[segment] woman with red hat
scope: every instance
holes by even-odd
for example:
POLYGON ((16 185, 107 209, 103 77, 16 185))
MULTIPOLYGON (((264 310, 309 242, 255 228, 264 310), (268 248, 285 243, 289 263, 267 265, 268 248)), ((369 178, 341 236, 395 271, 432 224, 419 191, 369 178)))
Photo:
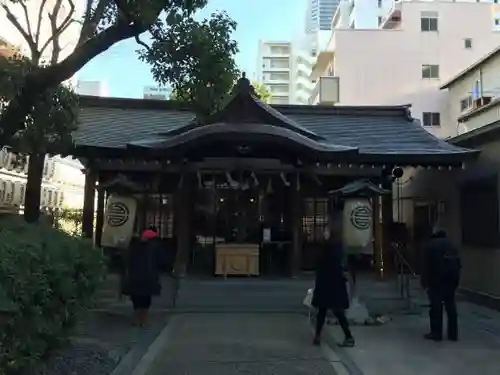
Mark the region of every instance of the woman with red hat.
POLYGON ((142 232, 140 240, 132 246, 128 255, 127 268, 125 278, 123 294, 128 295, 132 302, 135 314, 135 324, 142 326, 146 325, 149 310, 152 302, 152 296, 160 294, 161 289, 158 254, 159 248, 157 238, 157 231, 155 227, 150 227, 142 232))

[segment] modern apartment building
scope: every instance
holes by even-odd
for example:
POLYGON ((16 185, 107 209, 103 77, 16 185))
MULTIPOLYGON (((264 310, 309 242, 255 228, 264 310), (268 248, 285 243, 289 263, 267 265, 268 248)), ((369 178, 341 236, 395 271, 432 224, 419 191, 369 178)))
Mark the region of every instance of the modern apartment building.
POLYGON ((78 80, 75 91, 79 94, 82 95, 94 96, 107 97, 109 96, 109 92, 107 84, 105 82, 97 81, 86 81, 78 80))
POLYGON ((302 36, 293 42, 285 41, 260 41, 257 71, 257 81, 269 88, 272 95, 270 103, 274 104, 307 104, 313 85, 311 82, 310 75, 314 60, 308 47, 308 41, 307 36, 302 36))
POLYGON ((171 93, 172 95, 172 90, 170 87, 152 86, 145 86, 143 92, 143 98, 145 99, 166 100, 170 99, 171 93))
POLYGON ((306 32, 308 33, 321 30, 331 30, 332 26, 332 20, 337 8, 339 4, 339 0, 308 0, 306 11, 306 32))
MULTIPOLYGON (((333 18, 332 24, 332 28, 348 28, 367 29, 380 28, 391 10, 395 4, 404 1, 408 1, 419 2, 415 0, 341 0, 333 18)), ((493 5, 491 23, 495 29, 500 29, 500 23, 495 21, 495 12, 500 19, 499 10, 494 10, 498 5, 493 5)), ((477 3, 477 2, 497 4, 497 0, 443 0, 445 1, 477 3)), ((426 0, 429 1, 444 1, 442 0, 426 0)))
POLYGON ((442 85, 440 89, 448 91, 448 110, 450 119, 455 119, 456 133, 450 136, 458 136, 463 134, 465 138, 469 132, 479 132, 481 127, 490 127, 496 125, 500 118, 500 46, 493 50, 449 80, 442 85))
MULTIPOLYGON (((46 159, 43 174, 41 201, 41 207, 60 207, 83 208, 84 175, 81 171, 82 166, 78 161, 57 156, 46 159)), ((9 152, 4 148, 0 148, 0 205, 10 205, 23 206, 27 174, 27 167, 21 169, 16 162, 16 154, 9 152)), ((0 7, 0 38, 3 46, 0 50, 0 54, 9 56, 13 50, 28 56, 31 54, 28 44, 21 34, 7 18, 5 10, 0 7)), ((53 0, 44 1, 40 0, 26 1, 28 16, 31 30, 36 30, 39 10, 41 3, 45 4, 40 26, 40 43, 44 43, 52 36, 50 22, 47 15, 54 7, 57 1, 53 0)), ((60 42, 62 49, 60 59, 64 58, 74 50, 81 26, 78 22, 74 22, 60 35, 60 42)), ((23 27, 27 27, 25 14, 22 5, 8 2, 9 9, 16 16, 23 27)), ((84 2, 75 2, 75 19, 83 14, 84 2)), ((62 7, 58 15, 63 18, 68 14, 66 8, 62 7)), ((50 58, 52 52, 50 46, 41 57, 50 58)), ((69 80, 72 85, 75 80, 69 80)))
MULTIPOLYGON (((319 53, 313 72, 312 77, 317 80, 317 88, 335 76, 338 83, 338 102, 344 105, 358 105, 411 104, 413 116, 421 121, 422 125, 436 136, 445 137, 456 134, 456 120, 451 118, 448 112, 448 93, 439 89, 442 84, 500 44, 500 34, 492 28, 493 10, 495 5, 487 3, 438 1, 420 2, 411 1, 394 3, 379 29, 366 30, 362 29, 336 29, 332 34, 327 48, 319 53)), ((320 91, 316 89, 311 98, 311 104, 321 102, 320 91)))

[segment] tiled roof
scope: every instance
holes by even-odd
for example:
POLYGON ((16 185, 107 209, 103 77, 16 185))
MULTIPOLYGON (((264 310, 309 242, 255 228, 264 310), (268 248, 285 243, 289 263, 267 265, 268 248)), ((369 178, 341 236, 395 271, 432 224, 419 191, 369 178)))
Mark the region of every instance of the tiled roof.
MULTIPOLYGON (((275 105, 273 108, 303 127, 322 137, 332 144, 359 148, 360 154, 372 155, 425 156, 449 156, 466 158, 477 152, 449 144, 431 135, 415 120, 410 117, 408 106, 362 107, 337 106, 332 107, 281 105, 275 105)), ((190 123, 194 116, 190 111, 173 102, 163 101, 151 101, 135 99, 121 99, 82 97, 80 102, 81 112, 79 129, 73 134, 76 146, 89 146, 107 148, 125 148, 127 143, 153 137, 190 123)))

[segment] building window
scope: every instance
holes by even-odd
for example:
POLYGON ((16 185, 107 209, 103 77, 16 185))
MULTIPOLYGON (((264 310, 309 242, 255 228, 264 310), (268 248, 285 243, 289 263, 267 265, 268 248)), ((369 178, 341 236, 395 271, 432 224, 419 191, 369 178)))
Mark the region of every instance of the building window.
POLYGON ((471 107, 472 109, 472 98, 473 97, 469 96, 468 97, 461 100, 460 103, 460 112, 463 112, 469 110, 471 107))
POLYGON ((460 186, 460 215, 462 235, 462 245, 482 247, 496 247, 500 244, 499 227, 499 212, 498 189, 497 175, 493 175, 485 178, 481 178, 465 183, 460 186))
POLYGON ((423 112, 422 120, 423 124, 423 126, 430 127, 438 127, 441 125, 440 122, 440 113, 438 112, 423 112))
POLYGON ((439 77, 439 65, 435 65, 426 64, 422 65, 422 78, 425 79, 438 79, 439 77))
POLYGON ((382 24, 383 18, 384 17, 378 16, 378 26, 380 26, 382 24))
POLYGON ((378 0, 378 7, 381 8, 382 8, 382 0, 378 0))
POLYGON ((495 26, 499 26, 500 24, 500 19, 496 19, 494 20, 495 26))
POLYGON ((434 31, 438 31, 438 13, 436 12, 422 12, 421 15, 421 31, 429 32, 434 31))
POLYGON ((472 39, 468 38, 464 39, 464 48, 469 49, 473 48, 472 47, 472 39))

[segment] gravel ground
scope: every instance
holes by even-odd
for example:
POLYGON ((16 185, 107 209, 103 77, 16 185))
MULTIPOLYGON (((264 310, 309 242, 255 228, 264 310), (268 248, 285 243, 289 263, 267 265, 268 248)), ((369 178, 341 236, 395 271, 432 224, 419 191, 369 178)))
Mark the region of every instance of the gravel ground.
MULTIPOLYGON (((118 284, 118 280, 115 275, 110 275, 107 282, 97 294, 95 304, 100 309, 87 312, 75 329, 70 346, 52 356, 49 360, 34 371, 28 372, 22 375, 110 375, 123 358, 130 352, 133 358, 131 366, 134 366, 134 361, 139 361, 159 332, 164 328, 168 317, 166 312, 151 313, 148 326, 144 328, 134 327, 131 323, 132 309, 127 305, 125 300, 121 301, 126 305, 124 309, 116 309, 118 284)), ((164 299, 168 301, 167 293, 162 293, 161 301, 155 302, 157 307, 164 299)), ((164 286, 165 291, 170 290, 164 286)))
POLYGON ((139 328, 131 325, 129 316, 116 315, 100 312, 90 312, 86 318, 75 328, 75 335, 71 340, 71 345, 55 354, 45 363, 35 370, 27 372, 22 375, 109 375, 130 351, 134 351, 134 356, 139 360, 164 326, 167 318, 165 314, 153 314, 150 318, 149 325, 145 328, 139 328))
POLYGON ((69 348, 62 351, 53 357, 46 363, 41 366, 38 370, 27 373, 27 375, 110 375, 121 359, 121 356, 114 353, 109 352, 105 347, 89 343, 75 343, 69 348))

